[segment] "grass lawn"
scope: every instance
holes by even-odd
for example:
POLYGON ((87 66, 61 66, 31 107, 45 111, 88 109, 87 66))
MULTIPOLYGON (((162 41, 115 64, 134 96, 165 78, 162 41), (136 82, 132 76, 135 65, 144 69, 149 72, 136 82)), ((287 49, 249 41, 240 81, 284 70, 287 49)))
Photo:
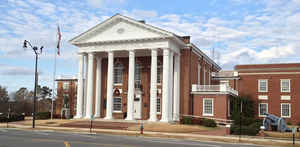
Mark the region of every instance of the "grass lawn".
MULTIPOLYGON (((268 131, 264 131, 264 132, 267 137, 271 137, 284 138, 292 138, 293 134, 290 132, 282 132, 284 133, 280 132, 268 131)), ((296 134, 296 138, 300 139, 300 134, 298 131, 296 134)))
MULTIPOLYGON (((216 130, 221 128, 216 127, 216 128, 207 127, 196 125, 186 125, 176 124, 158 123, 145 123, 144 126, 144 131, 162 132, 179 133, 187 133, 196 132, 211 131, 216 130)), ((140 129, 140 125, 135 125, 137 126, 132 126, 128 128, 128 130, 133 131, 139 131, 140 129)))

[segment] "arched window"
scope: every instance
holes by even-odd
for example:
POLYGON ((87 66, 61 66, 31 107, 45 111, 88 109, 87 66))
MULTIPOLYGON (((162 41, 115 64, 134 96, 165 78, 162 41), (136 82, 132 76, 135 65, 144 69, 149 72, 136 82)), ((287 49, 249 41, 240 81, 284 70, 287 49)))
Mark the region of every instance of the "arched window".
POLYGON ((157 67, 157 83, 160 84, 161 82, 161 78, 162 80, 161 76, 162 78, 162 63, 159 61, 158 60, 157 67))
POLYGON ((123 80, 123 64, 119 63, 118 61, 114 66, 114 84, 122 84, 123 80))
POLYGON ((140 63, 136 63, 135 66, 135 88, 141 88, 141 71, 142 67, 140 63))

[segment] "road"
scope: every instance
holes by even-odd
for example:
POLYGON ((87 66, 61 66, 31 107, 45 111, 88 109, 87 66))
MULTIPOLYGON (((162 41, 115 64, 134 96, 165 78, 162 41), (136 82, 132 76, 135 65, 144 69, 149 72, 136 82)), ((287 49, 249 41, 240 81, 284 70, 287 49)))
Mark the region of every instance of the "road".
POLYGON ((26 130, 10 129, 0 128, 0 147, 154 147, 183 147, 181 146, 190 147, 250 147, 258 146, 254 145, 230 144, 225 143, 203 142, 177 139, 155 138, 135 136, 108 135, 106 134, 86 134, 80 133, 62 132, 30 130, 26 130))

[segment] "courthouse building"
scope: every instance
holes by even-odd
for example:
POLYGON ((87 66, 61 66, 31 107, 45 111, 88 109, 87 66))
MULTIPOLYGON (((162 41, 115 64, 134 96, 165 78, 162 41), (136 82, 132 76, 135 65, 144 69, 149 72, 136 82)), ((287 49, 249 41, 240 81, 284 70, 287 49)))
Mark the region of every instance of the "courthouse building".
MULTIPOLYGON (((189 36, 180 36, 162 29, 149 25, 144 21, 140 21, 117 14, 74 38, 69 41, 78 48, 78 74, 77 81, 74 88, 77 92, 73 99, 69 105, 70 113, 76 118, 86 118, 88 119, 92 117, 107 119, 143 120, 167 122, 178 121, 183 116, 188 116, 205 117, 212 118, 218 121, 225 121, 229 119, 230 115, 230 98, 234 96, 238 96, 239 92, 247 94, 251 93, 254 98, 262 97, 268 100, 267 108, 263 104, 267 101, 259 101, 260 111, 264 111, 273 106, 278 108, 272 108, 272 112, 277 112, 281 105, 285 116, 289 110, 290 118, 294 117, 291 110, 296 111, 296 107, 291 103, 296 103, 297 91, 296 86, 299 80, 299 75, 298 71, 287 70, 286 73, 292 72, 293 77, 280 77, 283 81, 282 85, 286 85, 285 81, 289 79, 293 87, 289 90, 296 93, 290 94, 290 101, 283 103, 290 103, 290 105, 273 103, 271 93, 260 93, 256 91, 257 87, 253 82, 260 82, 259 86, 265 85, 261 80, 273 81, 269 80, 278 76, 268 76, 269 70, 257 70, 262 66, 249 66, 253 71, 248 71, 248 66, 236 66, 236 71, 222 71, 219 65, 217 64, 192 43, 189 36), (258 72, 260 79, 249 79, 248 72, 252 75, 258 72), (248 81, 252 82, 252 87, 247 87, 248 81), (293 109, 286 110, 287 106, 293 109), (263 77, 262 73, 268 74, 263 77)), ((72 83, 61 77, 58 81, 59 87, 63 87, 64 83, 72 83)), ((62 88, 58 88, 58 100, 62 98, 63 92, 62 88)), ((57 109, 56 113, 61 113, 63 104, 61 104, 57 109)), ((282 98, 287 99, 289 95, 288 93, 283 93, 282 98)), ((294 70, 299 70, 299 64, 295 64, 294 70)), ((276 71, 275 75, 283 71, 276 71)), ((295 120, 299 120, 299 118, 295 116, 295 120)), ((278 67, 282 67, 279 63, 278 67)))

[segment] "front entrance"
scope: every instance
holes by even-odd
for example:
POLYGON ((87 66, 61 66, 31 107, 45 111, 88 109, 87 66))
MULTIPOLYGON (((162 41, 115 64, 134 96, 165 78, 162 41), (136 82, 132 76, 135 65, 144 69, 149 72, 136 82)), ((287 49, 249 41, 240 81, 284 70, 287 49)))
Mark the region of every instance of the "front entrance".
POLYGON ((141 94, 136 94, 134 100, 134 111, 133 109, 134 113, 134 119, 141 119, 142 113, 141 114, 142 110, 141 112, 142 97, 141 94))

